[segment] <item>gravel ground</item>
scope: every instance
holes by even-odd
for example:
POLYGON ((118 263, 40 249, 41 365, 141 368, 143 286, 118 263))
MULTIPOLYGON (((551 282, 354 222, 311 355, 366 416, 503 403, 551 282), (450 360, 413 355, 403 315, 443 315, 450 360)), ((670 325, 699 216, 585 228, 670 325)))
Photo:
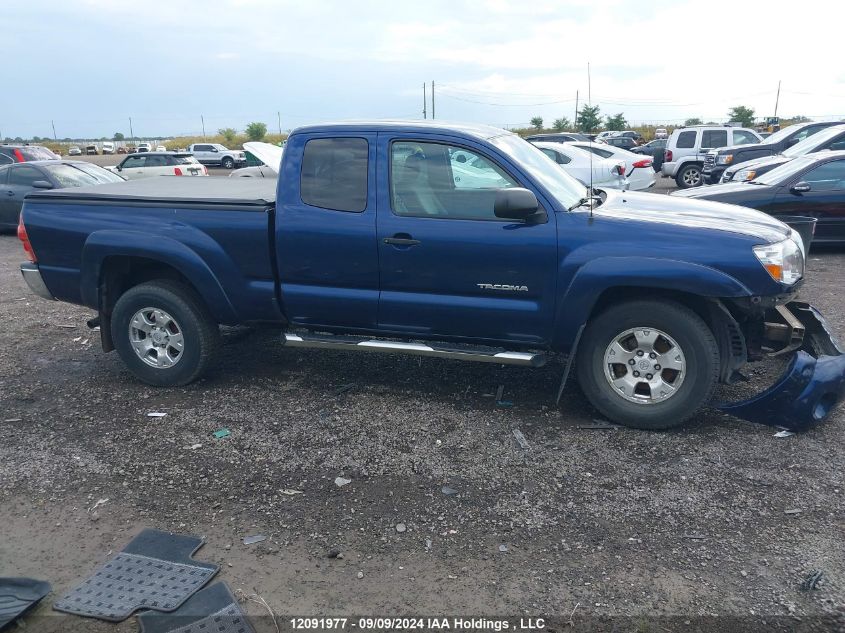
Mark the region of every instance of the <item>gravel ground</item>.
MULTIPOLYGON (((220 367, 207 378, 186 388, 164 390, 141 385, 128 375, 115 354, 103 354, 85 324, 89 310, 38 299, 28 292, 17 269, 23 253, 13 235, 0 235, 0 436, 0 575, 49 579, 55 590, 28 620, 31 631, 135 631, 134 618, 117 625, 50 614, 56 596, 79 583, 145 526, 207 537, 196 558, 221 564, 220 578, 237 591, 261 596, 281 615, 463 615, 556 617, 562 629, 640 631, 699 630, 833 630, 832 618, 845 607, 845 455, 842 411, 811 432, 779 440, 772 428, 746 423, 709 410, 680 431, 579 430, 597 416, 572 386, 558 408, 552 403, 560 368, 533 370, 427 359, 281 349, 276 331, 228 330, 220 367), (801 591, 801 579, 816 569, 825 573, 817 590, 801 591), (497 408, 492 395, 501 383, 512 408, 497 408), (246 547, 242 538, 264 533, 269 539, 246 547), (527 437, 527 450, 515 440, 514 428, 527 437), (211 433, 225 427, 231 436, 216 440, 211 433), (352 480, 339 488, 336 477, 352 480), (343 558, 326 557, 335 548, 343 558)), ((845 334, 841 296, 845 253, 812 253, 804 295, 826 313, 840 337, 845 334)), ((763 388, 764 367, 753 374, 747 391, 763 388)), ((268 617, 255 619, 258 632, 277 630, 268 617)), ((245 609, 258 617, 263 607, 247 601, 245 609)))

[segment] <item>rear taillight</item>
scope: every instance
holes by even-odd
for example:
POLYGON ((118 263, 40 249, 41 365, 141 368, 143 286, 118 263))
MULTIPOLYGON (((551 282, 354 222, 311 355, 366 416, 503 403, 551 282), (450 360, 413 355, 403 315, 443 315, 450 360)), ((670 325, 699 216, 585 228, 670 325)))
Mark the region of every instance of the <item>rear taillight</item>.
POLYGON ((19 149, 14 149, 14 154, 17 160, 17 162, 26 162, 26 159, 22 153, 19 149))
POLYGON ((664 149, 664 161, 667 162, 671 162, 673 159, 673 155, 672 150, 670 150, 666 149, 665 151, 664 149))
POLYGON ((20 215, 17 232, 17 236, 22 243, 25 251, 31 262, 37 263, 37 259, 28 237, 26 229, 24 225, 22 215, 20 215))
POLYGON ((638 168, 644 168, 648 167, 652 165, 652 160, 650 159, 642 159, 644 160, 639 160, 633 163, 631 167, 638 168))
POLYGON ((208 171, 206 166, 204 165, 202 165, 202 168, 204 175, 208 175, 208 171))
POLYGON ((174 170, 174 175, 178 176, 182 176, 183 175, 182 171, 179 167, 175 167, 174 170))

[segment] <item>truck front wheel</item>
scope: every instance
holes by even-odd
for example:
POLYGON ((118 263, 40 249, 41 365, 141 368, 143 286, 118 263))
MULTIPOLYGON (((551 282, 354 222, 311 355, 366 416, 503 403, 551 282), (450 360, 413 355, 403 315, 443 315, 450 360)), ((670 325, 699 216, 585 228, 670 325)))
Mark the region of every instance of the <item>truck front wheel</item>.
POLYGON ((111 328, 114 345, 127 368, 140 380, 153 386, 180 386, 190 383, 202 375, 213 362, 220 344, 219 330, 200 299, 191 288, 172 280, 155 280, 133 287, 120 296, 113 309, 111 320, 111 328))
POLYGON ((222 165, 225 169, 230 170, 234 168, 235 164, 234 159, 230 157, 226 157, 225 156, 222 162, 222 165))
POLYGON ((682 168, 678 173, 676 177, 676 184, 682 189, 697 187, 703 185, 703 178, 701 165, 696 164, 691 164, 682 168))
POLYGON ((611 420, 631 427, 653 430, 666 429, 680 425, 698 411, 710 398, 717 382, 719 369, 719 351, 714 335, 704 321, 688 308, 673 301, 629 301, 607 309, 588 323, 577 350, 576 363, 578 380, 586 396, 595 407, 611 420))

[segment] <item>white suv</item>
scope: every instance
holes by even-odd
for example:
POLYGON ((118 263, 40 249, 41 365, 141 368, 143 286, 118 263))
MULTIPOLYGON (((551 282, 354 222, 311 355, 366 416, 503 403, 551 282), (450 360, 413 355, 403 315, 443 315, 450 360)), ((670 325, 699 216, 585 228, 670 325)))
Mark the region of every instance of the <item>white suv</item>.
POLYGON ((664 161, 662 167, 662 176, 674 178, 679 188, 697 187, 703 184, 702 171, 706 153, 712 149, 741 144, 758 143, 763 139, 754 131, 746 127, 712 126, 694 126, 675 129, 669 138, 664 153, 664 161))
POLYGON ((220 144, 193 144, 188 147, 187 151, 193 154, 198 161, 205 165, 218 165, 228 169, 232 169, 236 166, 244 165, 246 162, 246 156, 244 152, 239 150, 231 150, 220 144))

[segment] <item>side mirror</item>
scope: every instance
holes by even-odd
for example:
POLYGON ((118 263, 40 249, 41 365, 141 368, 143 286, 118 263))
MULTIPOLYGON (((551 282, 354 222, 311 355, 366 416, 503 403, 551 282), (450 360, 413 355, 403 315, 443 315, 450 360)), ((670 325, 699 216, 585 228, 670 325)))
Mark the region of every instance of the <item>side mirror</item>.
POLYGON ((211 152, 216 153, 218 153, 218 149, 216 148, 211 148, 211 152))
POLYGON ((33 188, 38 189, 51 189, 55 187, 49 182, 45 180, 37 180, 32 183, 33 188))
POLYGON ((811 187, 809 183, 801 181, 791 187, 790 190, 793 193, 798 194, 807 192, 811 191, 811 187))
POLYGON ((785 143, 785 148, 788 148, 793 146, 799 142, 799 138, 794 138, 787 140, 785 143))
POLYGON ((536 214, 539 208, 539 204, 533 192, 523 188, 510 188, 506 189, 498 189, 495 194, 494 211, 495 216, 503 219, 524 220, 536 214))

